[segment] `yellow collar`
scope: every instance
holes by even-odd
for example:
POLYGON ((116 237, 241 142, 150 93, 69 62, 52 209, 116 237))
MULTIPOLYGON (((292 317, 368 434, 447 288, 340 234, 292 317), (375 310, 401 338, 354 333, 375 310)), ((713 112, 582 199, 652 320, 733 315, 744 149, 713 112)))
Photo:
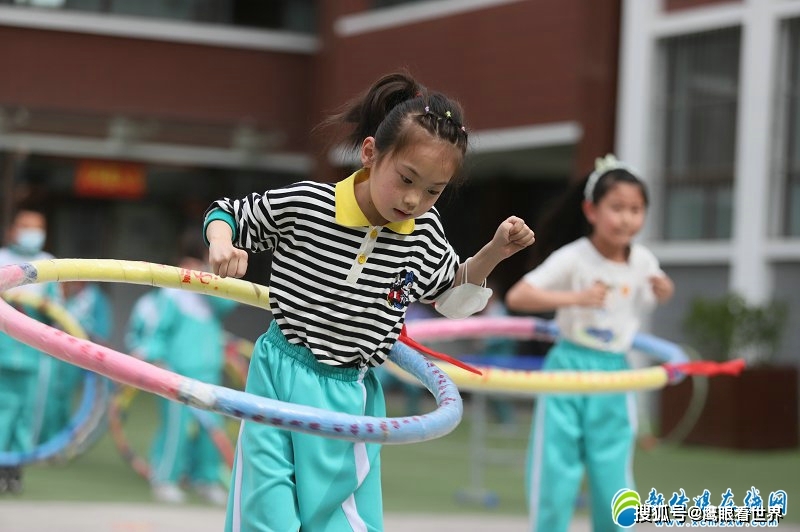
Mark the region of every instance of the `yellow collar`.
MULTIPOLYGON (((368 227, 372 226, 358 205, 355 195, 354 187, 357 182, 368 178, 368 173, 364 169, 360 169, 344 180, 335 184, 335 219, 338 224, 348 227, 368 227)), ((386 224, 386 227, 399 234, 411 234, 415 227, 414 219, 410 219, 399 222, 393 222, 386 224)))

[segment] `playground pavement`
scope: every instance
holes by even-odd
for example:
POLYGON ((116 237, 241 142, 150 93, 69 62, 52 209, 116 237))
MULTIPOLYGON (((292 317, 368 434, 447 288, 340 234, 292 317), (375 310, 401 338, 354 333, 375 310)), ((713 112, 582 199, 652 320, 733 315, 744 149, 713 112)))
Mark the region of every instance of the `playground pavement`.
MULTIPOLYGON (((17 501, 10 499, 0 499, 0 531, 5 532, 172 532, 181 531, 204 532, 222 532, 225 510, 195 506, 169 506, 153 504, 135 504, 17 501)), ((488 531, 495 532, 524 532, 527 528, 526 517, 483 514, 466 514, 433 515, 387 514, 385 520, 385 532, 445 532, 449 531, 468 532, 488 531)), ((569 532, 590 532, 591 527, 586 519, 576 518, 569 532)), ((780 524, 777 528, 783 532, 800 532, 799 525, 780 524)), ((637 526, 637 532, 657 530, 654 526, 637 526)))

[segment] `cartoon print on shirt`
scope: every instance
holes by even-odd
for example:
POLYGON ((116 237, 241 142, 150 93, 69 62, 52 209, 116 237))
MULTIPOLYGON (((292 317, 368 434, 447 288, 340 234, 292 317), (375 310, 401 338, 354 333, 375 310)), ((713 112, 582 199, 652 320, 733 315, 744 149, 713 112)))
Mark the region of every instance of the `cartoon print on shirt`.
MULTIPOLYGON (((632 287, 627 283, 610 283, 605 281, 601 281, 606 285, 607 293, 603 308, 594 310, 602 315, 606 314, 610 308, 613 308, 631 304, 631 299, 632 287)), ((587 336, 598 340, 606 344, 610 343, 616 338, 612 328, 592 326, 587 326, 584 331, 587 336)), ((603 322, 602 317, 596 321, 603 322)))
POLYGON ((592 327, 588 327, 584 330, 588 336, 595 338, 605 343, 611 342, 614 338, 614 332, 610 329, 592 327))
POLYGON ((403 270, 396 275, 394 280, 391 285, 386 299, 387 305, 393 308, 400 309, 407 307, 411 301, 411 291, 416 280, 413 271, 403 270))

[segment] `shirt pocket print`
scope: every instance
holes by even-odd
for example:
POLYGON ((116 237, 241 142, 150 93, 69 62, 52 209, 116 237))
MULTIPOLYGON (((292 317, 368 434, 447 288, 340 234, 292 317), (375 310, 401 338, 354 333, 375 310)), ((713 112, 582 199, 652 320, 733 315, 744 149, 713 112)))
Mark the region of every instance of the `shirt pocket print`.
POLYGON ((405 309, 412 301, 412 296, 416 281, 416 275, 411 270, 403 270, 396 275, 389 288, 386 299, 387 306, 394 309, 405 309))

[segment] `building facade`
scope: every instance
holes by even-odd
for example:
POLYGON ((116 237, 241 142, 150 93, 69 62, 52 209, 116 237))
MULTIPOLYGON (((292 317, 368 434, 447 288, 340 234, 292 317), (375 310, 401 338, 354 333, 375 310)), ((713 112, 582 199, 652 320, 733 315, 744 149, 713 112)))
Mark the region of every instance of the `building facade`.
POLYGON ((800 329, 796 328, 800 314, 800 172, 800 2, 792 0, 626 0, 623 5, 616 143, 617 154, 644 171, 654 196, 644 237, 678 285, 676 300, 654 321, 653 330, 668 337, 680 337, 687 309, 693 297, 716 297, 734 291, 756 306, 776 300, 788 303, 790 315, 777 361, 796 364, 800 361, 800 329))
MULTIPOLYGON (((60 257, 111 258, 173 263, 177 237, 185 229, 198 228, 204 208, 215 198, 271 188, 299 179, 338 180, 351 170, 352 160, 311 131, 315 124, 382 74, 404 67, 426 85, 455 97, 464 105, 473 148, 467 164, 468 184, 440 202, 452 240, 464 257, 476 251, 503 218, 516 213, 533 222, 549 200, 575 177, 590 170, 592 159, 613 149, 620 17, 620 0, 288 0, 261 2, 242 0, 179 0, 144 2, 136 0, 4 0, 0 2, 0 68, 5 74, 0 89, 0 140, 3 226, 19 200, 38 200, 50 217, 48 249, 60 257)), ((110 285, 117 313, 117 340, 139 286, 110 285)), ((520 255, 497 271, 501 286, 507 286, 526 271, 526 258, 520 255)), ((254 255, 248 277, 257 281, 266 280, 266 258, 254 255)), ((263 317, 235 321, 256 332, 263 317)))

